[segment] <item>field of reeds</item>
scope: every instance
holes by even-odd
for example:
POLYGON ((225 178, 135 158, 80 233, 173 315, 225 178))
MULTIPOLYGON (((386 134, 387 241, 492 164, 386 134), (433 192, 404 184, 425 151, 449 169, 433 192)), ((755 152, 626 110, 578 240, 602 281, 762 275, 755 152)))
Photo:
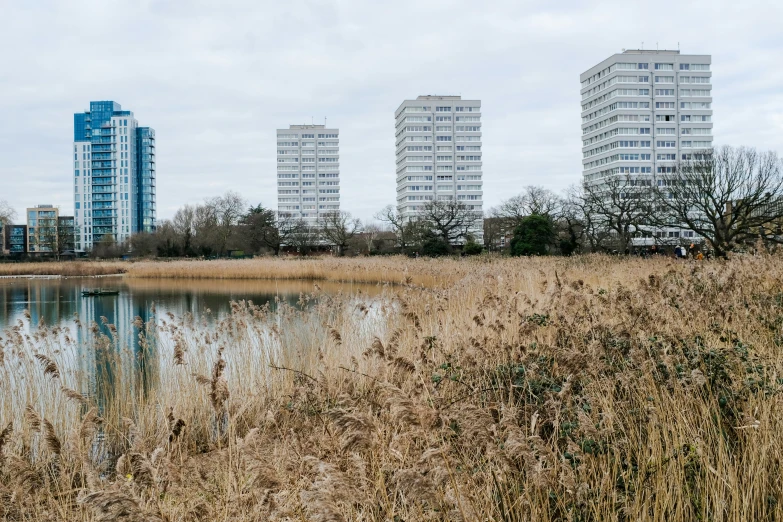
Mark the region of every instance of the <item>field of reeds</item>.
POLYGON ((67 277, 124 274, 126 278, 149 279, 233 279, 242 280, 257 279, 331 281, 366 283, 398 283, 402 282, 431 286, 457 278, 465 273, 465 264, 455 259, 417 259, 405 260, 395 257, 374 258, 294 257, 264 258, 229 260, 162 260, 129 262, 107 261, 79 261, 0 264, 0 276, 59 275, 67 277))
POLYGON ((77 261, 59 262, 34 262, 0 263, 0 277, 17 276, 49 276, 82 277, 122 274, 128 269, 128 263, 111 262, 77 261))
MULTIPOLYGON (((450 275, 425 288, 412 282, 414 275, 436 273, 438 261, 388 260, 390 270, 411 275, 408 284, 387 286, 381 296, 326 295, 315 284, 297 307, 236 303, 226 318, 162 316, 134 326, 138 346, 126 346, 110 325, 77 325, 78 332, 23 322, 1 335, 0 348, 0 515, 4 520, 251 521, 418 521, 422 520, 567 521, 783 520, 782 446, 779 437, 783 430, 783 257, 737 257, 729 261, 689 262, 589 257, 447 261, 441 268, 450 275)), ((347 271, 361 266, 344 260, 347 271)))

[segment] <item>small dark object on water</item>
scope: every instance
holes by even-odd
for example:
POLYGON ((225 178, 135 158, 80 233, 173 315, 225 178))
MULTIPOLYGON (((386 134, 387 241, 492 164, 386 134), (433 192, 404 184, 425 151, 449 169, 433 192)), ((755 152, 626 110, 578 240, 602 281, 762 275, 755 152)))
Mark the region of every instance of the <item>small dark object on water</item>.
POLYGON ((82 297, 95 296, 101 296, 118 295, 120 290, 112 290, 96 289, 91 290, 82 290, 82 297))

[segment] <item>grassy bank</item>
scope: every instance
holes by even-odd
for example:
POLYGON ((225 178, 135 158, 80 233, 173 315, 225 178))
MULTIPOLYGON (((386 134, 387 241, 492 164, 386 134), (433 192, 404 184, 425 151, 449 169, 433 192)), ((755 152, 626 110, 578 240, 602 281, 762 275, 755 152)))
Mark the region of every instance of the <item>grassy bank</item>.
MULTIPOLYGON (((783 258, 759 257, 700 263, 592 257, 567 259, 530 259, 483 262, 388 260, 378 272, 430 276, 449 271, 432 289, 390 285, 384 299, 313 294, 308 309, 282 307, 277 314, 241 303, 209 334, 196 317, 160 317, 155 325, 138 323, 142 352, 117 351, 112 338, 71 334, 43 326, 28 339, 19 328, 3 333, 0 384, 1 452, 0 515, 11 520, 409 520, 654 520, 783 520, 783 485, 780 480, 783 385, 783 258), (115 380, 111 391, 97 394, 81 378, 85 361, 97 353, 115 380), (143 360, 145 379, 120 367, 143 360)), ((334 260, 330 266, 367 277, 370 268, 355 261, 334 260)))

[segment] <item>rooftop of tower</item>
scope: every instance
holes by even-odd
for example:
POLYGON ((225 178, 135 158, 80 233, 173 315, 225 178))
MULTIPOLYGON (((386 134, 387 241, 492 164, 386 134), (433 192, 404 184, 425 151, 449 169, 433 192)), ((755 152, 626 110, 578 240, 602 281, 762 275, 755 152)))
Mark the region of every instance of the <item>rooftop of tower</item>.
POLYGON ((421 95, 417 97, 417 100, 461 100, 461 96, 449 95, 421 95))
POLYGON ((624 49, 622 54, 680 54, 680 50, 668 50, 664 49, 658 50, 659 49, 654 50, 642 49, 624 49))

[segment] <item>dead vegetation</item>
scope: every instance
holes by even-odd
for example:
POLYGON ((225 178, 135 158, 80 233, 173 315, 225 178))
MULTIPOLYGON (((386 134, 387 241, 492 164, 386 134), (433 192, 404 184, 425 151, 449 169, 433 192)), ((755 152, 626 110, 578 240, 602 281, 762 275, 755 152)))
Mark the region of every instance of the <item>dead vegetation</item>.
MULTIPOLYGON (((783 483, 780 479, 783 369, 783 258, 745 257, 706 263, 596 258, 530 259, 464 263, 455 281, 426 289, 412 286, 389 287, 380 299, 325 295, 316 289, 296 308, 234 303, 231 314, 208 327, 201 317, 161 317, 135 326, 140 348, 117 347, 122 338, 100 335, 94 325, 89 339, 52 327, 17 325, 2 334, 0 381, 0 516, 7 520, 120 520, 159 521, 218 520, 340 521, 357 520, 567 520, 572 521, 783 520, 783 483), (100 373, 91 380, 82 373, 86 353, 104 353, 113 377, 111 391, 99 391, 100 373), (147 367, 120 372, 143 359, 147 367)), ((397 272, 414 274, 419 266, 397 259, 397 272)))

